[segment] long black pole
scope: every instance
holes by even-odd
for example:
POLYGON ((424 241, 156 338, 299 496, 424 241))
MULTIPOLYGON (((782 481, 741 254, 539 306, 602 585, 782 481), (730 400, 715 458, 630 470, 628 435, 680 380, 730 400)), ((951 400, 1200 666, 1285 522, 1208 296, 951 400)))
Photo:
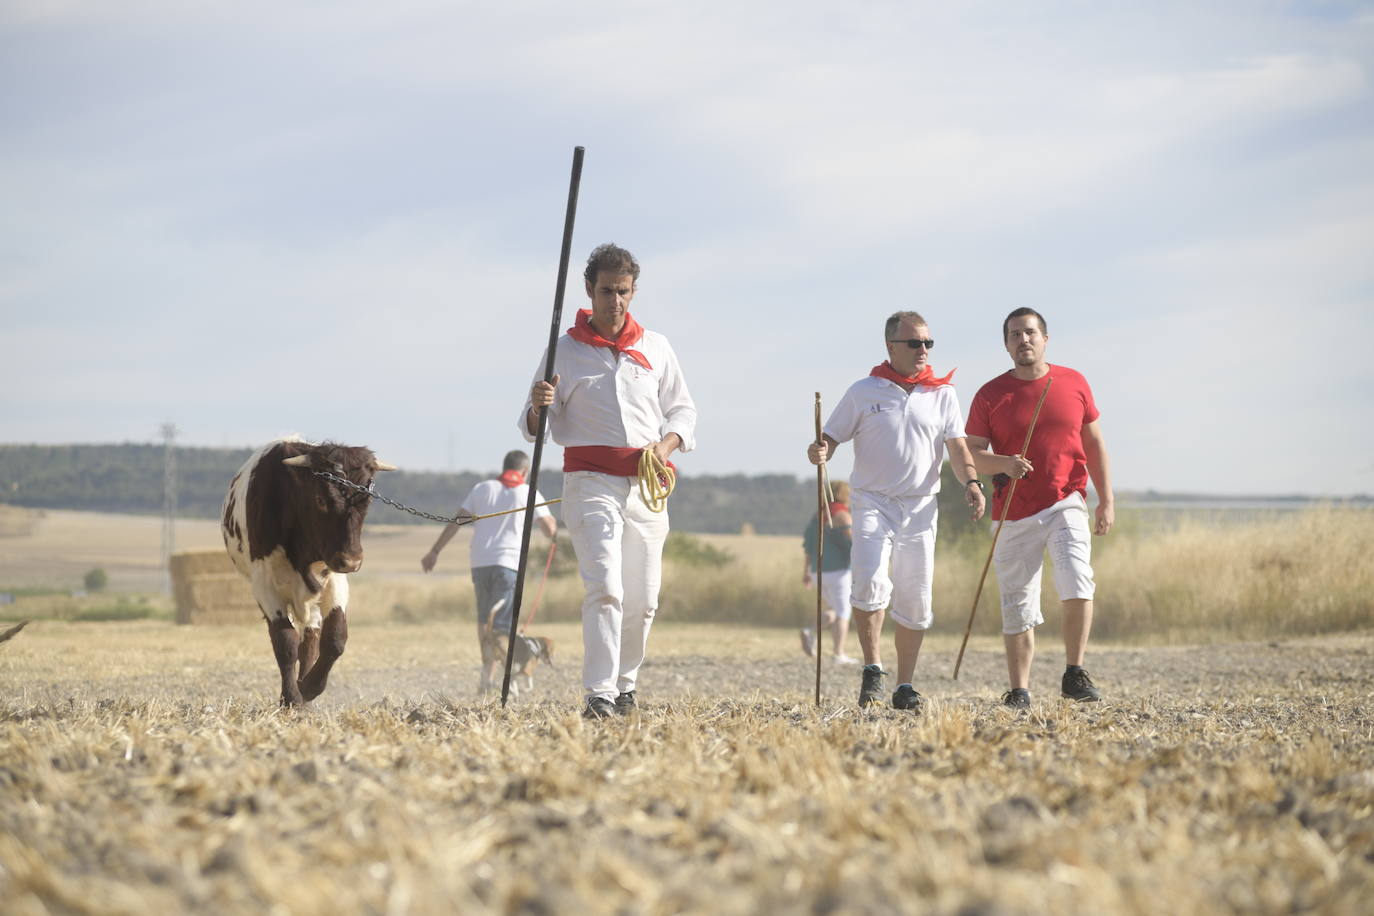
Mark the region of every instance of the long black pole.
MULTIPOLYGON (((815 657, 815 703, 818 708, 821 704, 821 666, 823 639, 823 619, 822 606, 824 590, 822 583, 822 574, 827 513, 825 498, 825 465, 822 461, 817 467, 817 497, 815 573, 817 600, 814 649, 815 657)), ((815 416, 816 440, 822 450, 822 457, 827 446, 824 439, 821 416, 821 392, 815 392, 815 416)), ((840 609, 834 609, 838 615, 840 609)))
MULTIPOLYGON (((537 497, 537 483, 546 431, 548 414, 545 406, 538 409, 538 425, 528 479, 529 488, 524 519, 517 577, 513 594, 511 624, 506 655, 501 696, 502 707, 507 704, 524 586, 524 581, 537 497)), ((557 341, 560 335, 565 284, 567 276, 584 153, 584 147, 578 146, 574 150, 558 273, 547 353, 544 381, 551 382, 554 374, 557 341)))

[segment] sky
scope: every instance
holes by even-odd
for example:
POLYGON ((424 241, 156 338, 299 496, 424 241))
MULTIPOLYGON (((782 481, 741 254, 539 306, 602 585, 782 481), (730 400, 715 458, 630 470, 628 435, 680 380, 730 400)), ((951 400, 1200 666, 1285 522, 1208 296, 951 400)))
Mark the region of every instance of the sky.
MULTIPOLYGON (((698 448, 679 462, 683 474, 813 473, 805 457, 817 391, 827 414, 847 387, 883 359, 883 320, 896 309, 916 309, 930 322, 935 369, 952 370, 962 403, 1010 364, 999 330, 1008 311, 1030 305, 1049 320, 1049 361, 1079 369, 1094 387, 1117 490, 1260 495, 1374 493, 1374 369, 1374 2, 811 2, 351 2, 0 0, 0 443, 155 442, 170 421, 183 445, 250 447, 287 433, 364 445, 406 470, 492 470, 520 439, 516 417, 549 335, 573 147, 586 147, 563 326, 586 304, 579 272, 593 246, 611 240, 632 250, 643 267, 633 314, 672 341, 699 409, 698 448)), ((848 473, 850 451, 842 447, 833 473, 848 473)))

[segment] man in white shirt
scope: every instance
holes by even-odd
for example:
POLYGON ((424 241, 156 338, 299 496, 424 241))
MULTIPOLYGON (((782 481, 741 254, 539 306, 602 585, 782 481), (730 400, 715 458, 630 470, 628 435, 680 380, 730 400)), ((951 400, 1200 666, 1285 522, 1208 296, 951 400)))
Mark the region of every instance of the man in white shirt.
MULTIPOLYGON (((479 692, 485 693, 492 687, 500 659, 492 649, 488 634, 509 635, 514 591, 518 570, 523 524, 523 513, 508 510, 526 508, 529 488, 525 481, 529 466, 529 455, 517 450, 506 453, 501 476, 479 482, 464 499, 457 517, 460 522, 447 525, 421 563, 426 574, 434 569, 439 554, 457 532, 460 524, 473 517, 504 513, 472 522, 473 534, 470 550, 471 576, 476 596, 478 638, 482 656, 482 674, 479 692)), ((542 531, 551 539, 555 537, 557 524, 547 507, 535 508, 535 519, 542 531)), ((535 503, 544 502, 543 497, 536 493, 535 503)))
POLYGON ((853 614, 864 658, 859 706, 882 701, 884 671, 880 659, 880 635, 884 614, 890 603, 896 630, 898 688, 891 697, 894 708, 919 711, 924 700, 911 684, 925 630, 933 623, 931 600, 941 467, 944 448, 948 447, 955 475, 965 486, 965 496, 975 521, 984 513, 984 497, 966 441, 963 420, 949 374, 936 378, 927 360, 933 344, 926 321, 917 312, 903 311, 891 315, 884 326, 888 359, 847 390, 823 428, 823 442, 810 444, 807 457, 815 465, 829 459, 840 442, 854 440, 855 460, 851 476, 853 541, 851 556, 853 614))
POLYGON ((673 450, 692 451, 697 412, 671 345, 663 335, 645 329, 628 313, 640 270, 631 253, 608 243, 591 252, 583 277, 592 308, 580 310, 573 326, 558 342, 552 383, 542 381, 547 352, 542 358, 518 425, 530 442, 538 430, 538 407, 548 407, 548 435, 565 447, 562 516, 573 543, 585 589, 583 607, 585 717, 598 719, 635 710, 637 678, 659 597, 662 549, 669 529, 667 512, 653 512, 639 496, 638 478, 640 453, 649 448, 665 466, 673 450))

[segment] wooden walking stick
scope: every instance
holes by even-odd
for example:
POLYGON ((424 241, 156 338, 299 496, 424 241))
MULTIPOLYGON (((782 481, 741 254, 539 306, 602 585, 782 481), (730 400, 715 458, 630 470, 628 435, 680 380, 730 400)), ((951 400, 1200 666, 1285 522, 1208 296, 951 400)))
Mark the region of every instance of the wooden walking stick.
MULTIPOLYGON (((816 664, 815 677, 815 703, 818 708, 821 704, 822 616, 823 589, 821 582, 824 545, 825 523, 829 521, 828 505, 825 500, 825 460, 817 464, 817 498, 818 502, 815 570, 817 599, 815 637, 814 647, 816 664)), ((822 450, 822 458, 824 458, 825 443, 822 430, 821 409, 821 394, 815 392, 815 420, 816 440, 822 450)))
MULTIPOLYGON (((1012 478, 988 554, 982 571, 952 678, 957 680, 967 644, 987 574, 992 561, 997 541, 1010 508, 1018 478, 1012 478)), ((1031 439, 1040 411, 1052 382, 1052 377, 1047 376, 1046 383, 1038 400, 1028 427, 1022 450, 1019 454, 1024 457, 1028 450, 1031 439)))
POLYGON ((556 551, 557 541, 556 537, 550 541, 550 547, 544 571, 535 598, 529 617, 529 622, 533 621, 541 605, 542 598, 547 580, 556 551))
MULTIPOLYGON (((534 516, 533 510, 537 497, 537 481, 548 419, 547 407, 540 407, 529 476, 528 500, 524 520, 517 576, 514 589, 511 621, 501 694, 501 706, 505 707, 508 699, 523 591, 524 579, 534 516)), ((567 204, 544 377, 544 381, 551 382, 553 378, 557 343, 560 333, 563 300, 585 148, 578 146, 574 150, 567 204)))

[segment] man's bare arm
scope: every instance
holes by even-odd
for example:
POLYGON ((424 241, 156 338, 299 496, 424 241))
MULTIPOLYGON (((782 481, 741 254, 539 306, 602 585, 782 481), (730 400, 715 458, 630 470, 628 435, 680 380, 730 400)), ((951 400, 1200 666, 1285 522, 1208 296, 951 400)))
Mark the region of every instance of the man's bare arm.
POLYGON ((1098 496, 1098 504, 1095 515, 1094 534, 1106 535, 1114 524, 1114 495, 1111 480, 1109 459, 1099 422, 1095 420, 1083 427, 1081 435, 1089 475, 1098 496))
POLYGON ((949 452, 951 465, 956 478, 964 487, 964 498, 970 509, 970 517, 974 521, 981 519, 987 507, 981 484, 977 486, 969 486, 979 480, 973 455, 964 436, 945 440, 945 444, 949 452))
POLYGON ((1033 465, 1026 459, 1018 455, 996 455, 991 450, 990 438, 968 435, 965 440, 971 454, 974 465, 979 473, 989 476, 1003 474, 1009 477, 1021 478, 1033 471, 1033 465))
POLYGON ((459 526, 450 522, 443 530, 428 553, 422 557, 421 563, 423 571, 427 573, 434 569, 439 554, 447 544, 457 533, 459 526))

